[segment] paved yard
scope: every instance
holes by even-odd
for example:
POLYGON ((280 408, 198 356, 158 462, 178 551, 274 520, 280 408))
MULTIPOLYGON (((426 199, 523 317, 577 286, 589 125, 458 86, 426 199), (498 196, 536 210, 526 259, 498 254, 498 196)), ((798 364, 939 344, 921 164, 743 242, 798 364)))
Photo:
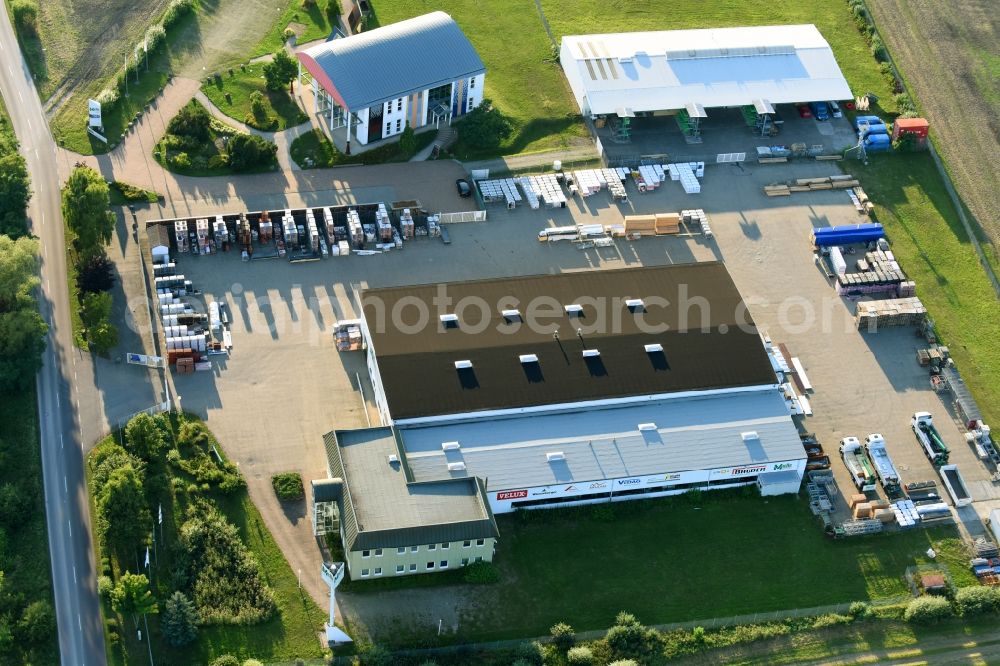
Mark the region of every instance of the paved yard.
MULTIPOLYGON (((326 590, 314 573, 321 558, 311 536, 308 509, 280 507, 269 487, 269 476, 293 468, 307 480, 326 474, 321 435, 332 428, 363 427, 378 415, 362 399, 371 395, 360 354, 337 354, 329 330, 335 319, 355 316, 355 290, 365 287, 724 259, 759 325, 801 359, 816 390, 811 399, 816 415, 804 420, 804 427, 815 432, 834 459, 834 470, 843 488, 850 488, 846 469, 836 456, 836 443, 842 436, 882 432, 905 481, 937 478, 910 431, 909 416, 919 409, 933 412, 977 500, 996 495, 987 473, 965 444, 946 404, 931 389, 913 354, 920 341, 909 328, 862 335, 853 328, 853 305, 836 296, 832 285, 814 263, 808 235, 813 227, 859 220, 845 192, 813 192, 770 200, 759 190, 766 182, 834 173, 836 168, 819 162, 790 165, 709 166, 700 196, 685 195, 678 184, 668 182, 656 192, 640 195, 630 188, 631 202, 614 206, 606 194, 571 201, 567 210, 489 209, 489 222, 451 226, 452 245, 428 238, 408 242, 403 250, 372 257, 349 256, 295 265, 276 259, 241 262, 236 254, 179 258, 179 268, 210 298, 228 302, 233 323, 234 353, 213 372, 172 377, 183 408, 203 415, 249 479, 252 495, 294 568, 303 570, 303 582, 320 601, 326 590), (677 210, 694 206, 708 210, 716 237, 660 237, 617 243, 614 248, 579 251, 572 243, 538 243, 535 233, 544 226, 585 222, 620 223, 622 214, 677 210)), ((356 178, 339 180, 333 189, 283 195, 242 192, 190 204, 198 213, 351 200, 366 201, 413 197, 432 201, 450 195, 451 174, 436 175, 432 183, 416 181, 388 188, 362 170, 356 178), (327 192, 349 197, 323 200, 327 192)), ((390 627, 399 621, 458 624, 473 597, 450 589, 407 590, 404 603, 386 603, 382 595, 341 595, 342 607, 352 619, 370 627, 390 627)), ((978 521, 970 515, 969 529, 979 529, 978 521)))

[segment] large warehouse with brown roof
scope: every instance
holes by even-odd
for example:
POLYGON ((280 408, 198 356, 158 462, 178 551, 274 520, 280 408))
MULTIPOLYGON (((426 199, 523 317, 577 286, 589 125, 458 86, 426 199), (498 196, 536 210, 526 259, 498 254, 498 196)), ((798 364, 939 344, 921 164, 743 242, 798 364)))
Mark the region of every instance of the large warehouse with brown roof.
MULTIPOLYGON (((356 473, 346 468, 343 446, 330 453, 331 477, 343 476, 351 498, 383 492, 387 478, 394 478, 409 490, 475 478, 490 514, 543 506, 621 500, 756 483, 764 495, 799 491, 806 458, 769 353, 727 270, 720 261, 663 267, 597 271, 368 290, 362 294, 363 331, 367 344, 367 363, 385 432, 376 464, 356 473)), ((452 499, 435 505, 435 521, 458 524, 463 514, 452 499)))

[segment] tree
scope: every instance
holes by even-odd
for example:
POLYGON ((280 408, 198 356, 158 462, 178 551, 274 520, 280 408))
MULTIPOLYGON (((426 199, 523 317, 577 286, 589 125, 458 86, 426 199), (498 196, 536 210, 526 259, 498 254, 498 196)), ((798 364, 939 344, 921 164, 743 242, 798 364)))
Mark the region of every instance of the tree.
POLYGON ((30 181, 26 168, 25 160, 17 151, 17 145, 15 141, 13 152, 0 156, 0 233, 16 238, 27 234, 26 209, 31 196, 30 181))
POLYGON ((401 153, 408 158, 413 156, 416 152, 416 140, 414 132, 408 121, 406 126, 400 135, 399 142, 399 148, 401 153))
POLYGON ((82 256, 103 252, 103 247, 110 242, 115 224, 115 217, 109 210, 110 201, 108 185, 96 171, 86 166, 77 166, 71 174, 62 191, 62 213, 67 224, 77 237, 76 244, 82 256))
POLYGON ((77 285, 82 292, 107 292, 113 288, 116 280, 113 263, 106 254, 100 253, 85 258, 77 265, 77 285))
POLYGON ((211 119, 206 109, 199 103, 193 101, 181 109, 170 121, 167 129, 168 133, 178 136, 189 137, 195 141, 204 142, 210 140, 210 131, 211 119))
POLYGON ((287 83, 290 87, 290 93, 292 82, 297 78, 298 72, 298 68, 297 63, 283 50, 276 52, 271 62, 267 63, 263 66, 263 71, 266 83, 266 86, 269 90, 278 91, 282 90, 287 83))
POLYGON ((257 121, 262 123, 268 120, 267 108, 264 101, 264 95, 259 91, 255 91, 251 93, 249 98, 252 117, 257 121))
POLYGON ((110 319, 112 304, 112 298, 110 294, 106 292, 94 292, 86 294, 83 298, 80 311, 82 322, 87 329, 93 328, 110 319))
POLYGON ((257 167, 271 165, 275 160, 277 149, 276 145, 256 135, 237 134, 229 140, 228 146, 229 162, 231 167, 236 171, 246 171, 257 167))
POLYGON ((566 651, 574 645, 575 641, 575 633, 572 627, 566 623, 561 622, 554 625, 549 629, 554 643, 560 651, 566 651))
POLYGON ((124 434, 126 446, 132 453, 146 461, 150 461, 158 457, 167 449, 169 442, 169 425, 163 415, 154 416, 143 413, 132 418, 126 425, 124 434))
POLYGON ((45 346, 45 336, 49 328, 36 310, 25 308, 10 312, 0 312, 0 391, 14 391, 33 386, 35 375, 41 367, 41 359, 45 346))
POLYGON ((615 625, 608 630, 605 639, 614 656, 621 658, 644 657, 652 653, 656 646, 656 631, 646 627, 639 622, 633 614, 622 611, 617 615, 615 625))
POLYGON ((7 528, 15 529, 21 526, 27 518, 30 518, 31 498, 24 487, 15 482, 5 482, 0 485, 0 524, 7 528))
POLYGON ((18 639, 28 643, 42 643, 54 634, 56 627, 53 609, 47 601, 37 600, 28 605, 24 610, 21 618, 17 626, 18 639))
POLYGON ((113 471, 104 485, 97 491, 96 502, 98 511, 99 529, 108 544, 119 553, 130 553, 141 544, 151 530, 151 519, 143 492, 143 477, 132 465, 126 465, 113 471))
POLYGON ((474 148, 483 149, 495 148, 513 132, 513 127, 509 119, 493 106, 489 99, 484 98, 478 106, 470 112, 466 114, 460 125, 460 131, 465 141, 474 148))
POLYGON ((119 580, 112 593, 111 600, 113 610, 125 614, 131 614, 136 625, 138 624, 138 616, 158 612, 156 601, 149 589, 149 582, 145 574, 134 574, 126 571, 119 580))
POLYGON ((31 291, 40 284, 37 275, 39 265, 38 259, 39 251, 39 244, 37 240, 25 237, 14 240, 4 234, 0 239, 0 311, 9 311, 31 303, 31 291))
POLYGON ((165 601, 160 623, 161 629, 166 640, 171 646, 178 647, 192 643, 197 636, 198 615, 194 605, 181 591, 176 591, 165 601))
POLYGON ((938 596, 921 596, 909 602, 904 613, 904 620, 916 624, 933 624, 954 615, 951 604, 946 598, 938 596))

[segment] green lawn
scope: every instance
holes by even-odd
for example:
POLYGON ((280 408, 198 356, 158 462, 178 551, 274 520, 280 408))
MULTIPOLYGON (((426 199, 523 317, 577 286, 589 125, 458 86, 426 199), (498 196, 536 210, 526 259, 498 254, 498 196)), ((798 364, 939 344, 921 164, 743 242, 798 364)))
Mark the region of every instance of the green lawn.
POLYGON ((304 123, 309 119, 289 94, 287 90, 271 91, 266 88, 262 71, 263 63, 242 65, 226 70, 202 85, 202 90, 215 106, 229 116, 258 129, 269 131, 281 130, 304 123), (266 118, 257 118, 251 112, 250 95, 255 92, 260 92, 264 97, 266 112, 266 118))
POLYGON ((1000 346, 997 341, 1000 304, 978 260, 929 154, 873 155, 867 168, 854 161, 843 163, 844 170, 856 175, 875 204, 877 217, 885 226, 894 253, 904 269, 917 285, 917 294, 929 310, 943 343, 948 345, 964 379, 975 395, 987 421, 993 423, 1000 422, 1000 387, 995 380, 1000 374, 1000 346))
MULTIPOLYGON (((644 623, 654 624, 819 606, 861 600, 888 600, 907 594, 903 573, 908 566, 925 562, 925 552, 932 543, 958 586, 976 584, 964 561, 968 556, 953 526, 834 541, 825 536, 803 500, 785 497, 763 499, 738 492, 712 491, 696 502, 684 497, 614 504, 610 515, 608 505, 497 516, 501 537, 496 560, 503 577, 499 584, 476 587, 477 607, 464 614, 458 634, 447 639, 453 642, 476 642, 545 635, 552 624, 565 620, 580 631, 608 627, 619 610, 634 612, 644 623)), ((375 638, 391 643, 428 642, 418 629, 394 627, 392 634, 375 638)), ((368 594, 363 585, 356 585, 351 593, 368 594)))
MULTIPOLYGON (((404 155, 400 149, 398 141, 386 144, 377 148, 353 154, 349 156, 338 150, 321 131, 315 129, 296 138, 290 146, 290 156, 301 168, 325 168, 350 164, 377 164, 391 162, 407 161, 411 155, 404 155)), ((431 144, 436 136, 435 131, 426 131, 415 134, 416 153, 431 144)))
MULTIPOLYGON (((215 490, 207 492, 190 483, 190 477, 172 466, 164 465, 168 478, 184 481, 166 485, 167 491, 154 499, 155 491, 150 490, 150 504, 155 521, 158 501, 163 503, 163 538, 159 540, 151 584, 156 595, 162 600, 174 590, 169 573, 174 564, 172 552, 186 507, 197 498, 206 500, 215 505, 239 530, 247 546, 259 562, 263 576, 272 590, 278 607, 278 614, 268 622, 247 626, 213 626, 201 628, 196 642, 183 648, 172 648, 164 642, 160 633, 157 614, 148 617, 155 663, 186 664, 205 664, 221 654, 231 654, 242 659, 253 657, 266 662, 290 662, 297 658, 316 659, 323 655, 317 636, 325 620, 325 614, 298 585, 297 576, 291 569, 245 490, 226 496, 215 490)), ((113 666, 142 663, 148 661, 147 644, 136 640, 129 618, 119 618, 122 627, 127 628, 124 641, 108 644, 109 663, 113 666)), ((103 608, 105 618, 116 615, 105 603, 103 608)), ((114 436, 109 436, 97 446, 115 442, 114 436)), ((220 445, 213 438, 212 443, 224 454, 220 445)), ((150 468, 147 477, 154 473, 150 468)), ((92 502, 92 514, 96 515, 92 502)))
MULTIPOLYGON (((0 394, 0 421, 3 425, 0 437, 0 485, 14 484, 19 496, 26 499, 19 517, 0 520, 0 569, 4 574, 2 594, 0 598, 5 613, 11 613, 10 626, 14 626, 28 603, 42 601, 52 608, 53 598, 49 550, 47 535, 35 391, 0 394)), ((14 664, 53 664, 59 662, 58 637, 55 632, 38 644, 15 639, 9 651, 0 654, 0 662, 14 664)))
POLYGON ((254 57, 275 52, 285 44, 284 32, 287 27, 295 31, 297 44, 303 44, 328 37, 332 31, 334 26, 326 10, 334 0, 318 0, 310 6, 304 6, 303 0, 290 0, 287 7, 273 27, 256 47, 250 57, 254 57))

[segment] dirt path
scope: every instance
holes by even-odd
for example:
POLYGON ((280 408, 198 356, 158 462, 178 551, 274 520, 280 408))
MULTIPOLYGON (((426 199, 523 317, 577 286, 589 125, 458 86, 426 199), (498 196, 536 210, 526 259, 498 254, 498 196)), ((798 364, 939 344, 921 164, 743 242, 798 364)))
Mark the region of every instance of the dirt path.
POLYGON ((868 0, 881 33, 923 112, 930 122, 939 150, 965 203, 996 246, 1000 241, 1000 210, 996 205, 996 192, 1000 191, 1000 162, 995 158, 1000 151, 1000 57, 995 44, 1000 27, 995 0, 968 0, 958 3, 943 3, 932 0, 868 0))

